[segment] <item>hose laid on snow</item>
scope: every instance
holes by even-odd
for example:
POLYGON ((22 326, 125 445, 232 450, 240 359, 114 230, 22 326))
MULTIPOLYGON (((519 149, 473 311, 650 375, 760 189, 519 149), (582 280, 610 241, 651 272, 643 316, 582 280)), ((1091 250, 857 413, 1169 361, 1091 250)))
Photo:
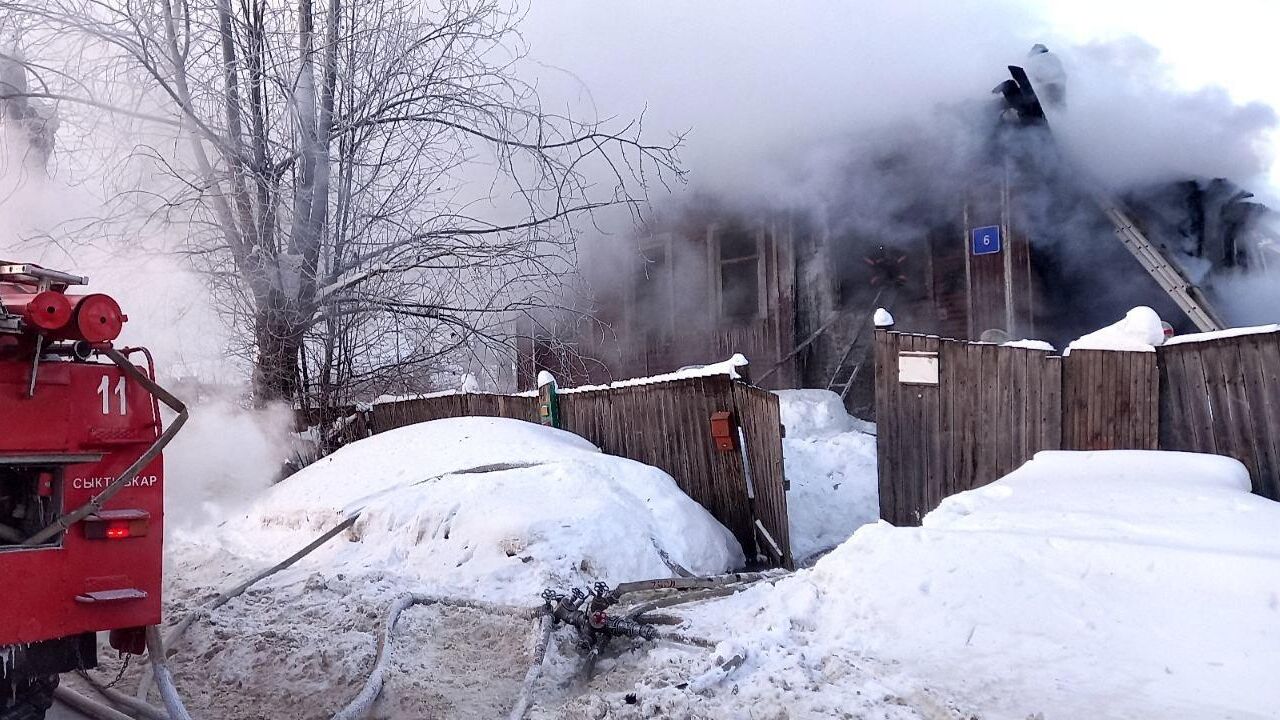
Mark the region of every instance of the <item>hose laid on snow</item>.
POLYGON ((516 703, 511 712, 508 720, 524 720, 530 706, 533 688, 542 671, 544 659, 555 624, 553 618, 548 615, 543 615, 540 620, 538 639, 534 648, 532 663, 521 686, 521 690, 516 703))
POLYGON ((163 643, 158 627, 153 625, 146 628, 146 644, 149 659, 152 665, 155 681, 165 708, 171 720, 192 720, 178 694, 165 660, 163 643))
POLYGON ((131 717, 81 694, 67 687, 61 685, 54 689, 54 698, 82 713, 98 720, 134 720, 131 717))
POLYGON ((402 596, 393 602, 389 609, 378 639, 373 669, 361 690, 346 706, 333 716, 333 720, 357 720, 366 716, 381 692, 390 655, 389 648, 391 636, 401 613, 410 606, 443 604, 449 606, 480 610, 494 614, 506 614, 528 619, 541 612, 542 608, 519 608, 463 598, 452 598, 414 593, 402 596))
POLYGON ((169 720, 168 714, 162 709, 124 693, 104 685, 87 672, 81 672, 80 676, 97 692, 116 708, 121 708, 135 715, 140 715, 148 720, 169 720))
POLYGON ((279 563, 258 573, 236 586, 220 594, 212 601, 205 606, 189 612, 167 635, 165 639, 166 646, 172 648, 180 639, 197 617, 215 610, 246 591, 250 587, 264 579, 291 566, 351 526, 360 517, 360 512, 356 511, 340 523, 331 528, 305 547, 279 563))

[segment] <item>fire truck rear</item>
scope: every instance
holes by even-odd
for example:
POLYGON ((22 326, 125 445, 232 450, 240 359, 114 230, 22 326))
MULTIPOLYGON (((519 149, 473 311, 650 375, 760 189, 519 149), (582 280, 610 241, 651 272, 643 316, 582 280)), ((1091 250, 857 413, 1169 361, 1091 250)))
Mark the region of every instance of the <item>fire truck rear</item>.
POLYGON ((96 666, 96 633, 109 630, 109 645, 122 652, 141 654, 145 649, 145 628, 160 623, 164 478, 160 451, 185 420, 185 407, 155 383, 153 362, 146 349, 112 347, 127 319, 114 299, 104 294, 70 294, 69 289, 87 283, 85 278, 32 265, 0 262, 0 576, 7 585, 0 594, 0 720, 40 718, 51 704, 59 673, 96 666), (167 429, 162 429, 161 402, 177 413, 167 429))

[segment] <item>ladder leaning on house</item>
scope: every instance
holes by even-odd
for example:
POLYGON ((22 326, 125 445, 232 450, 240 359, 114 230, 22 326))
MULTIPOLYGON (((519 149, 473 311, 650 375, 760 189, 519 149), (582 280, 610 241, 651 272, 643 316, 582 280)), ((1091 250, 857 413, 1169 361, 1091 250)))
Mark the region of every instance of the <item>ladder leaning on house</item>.
POLYGON ((1203 333, 1222 329, 1224 325, 1200 289, 1188 280, 1179 268, 1166 258, 1160 249, 1153 245, 1118 204, 1099 192, 1093 198, 1114 226, 1116 236, 1151 276, 1197 327, 1203 333))
MULTIPOLYGON (((842 401, 846 398, 854 385, 860 371, 866 363, 873 345, 873 334, 865 332, 867 327, 872 321, 872 314, 878 306, 885 289, 880 288, 870 303, 871 312, 861 314, 853 337, 839 360, 827 385, 827 390, 838 393, 842 401)), ((894 296, 893 288, 891 288, 885 304, 891 304, 894 296)))

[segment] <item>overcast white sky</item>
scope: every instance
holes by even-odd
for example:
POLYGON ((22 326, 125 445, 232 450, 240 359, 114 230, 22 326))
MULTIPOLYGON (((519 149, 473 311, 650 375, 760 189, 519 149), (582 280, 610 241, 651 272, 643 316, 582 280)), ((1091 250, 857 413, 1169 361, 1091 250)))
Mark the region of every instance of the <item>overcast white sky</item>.
MULTIPOLYGON (((1216 148, 1195 134, 1213 134, 1221 141, 1251 132, 1250 152, 1257 148, 1266 110, 1226 107, 1259 101, 1280 109, 1280 82, 1275 79, 1274 35, 1280 31, 1280 0, 1218 0, 1212 3, 1146 0, 852 0, 845 2, 770 2, 711 0, 535 0, 523 29, 535 59, 572 73, 587 89, 600 112, 631 115, 646 107, 651 128, 694 130, 685 159, 695 177, 717 184, 733 182, 762 157, 785 152, 795 138, 815 138, 900 119, 929 104, 981 97, 1003 78, 1003 65, 1021 62, 1031 42, 1042 41, 1071 59, 1091 61, 1095 84, 1113 84, 1104 92, 1147 105, 1146 85, 1194 91, 1207 119, 1179 133, 1185 117, 1146 132, 1139 117, 1118 118, 1119 132, 1098 142, 1108 156, 1122 156, 1130 144, 1143 146, 1125 161, 1147 163, 1157 154, 1167 155, 1168 171, 1228 173, 1265 193, 1263 176, 1280 188, 1274 145, 1255 153, 1261 167, 1243 167, 1239 148, 1216 148), (1155 50, 1106 77, 1115 55, 1088 58, 1080 46, 1139 38, 1155 50), (1202 92, 1206 85, 1218 85, 1226 94, 1202 92)), ((552 96, 572 85, 549 69, 544 81, 552 96)), ((1094 112, 1087 134, 1107 130, 1106 118, 1094 112)), ((1171 99, 1181 112, 1200 112, 1171 99)))

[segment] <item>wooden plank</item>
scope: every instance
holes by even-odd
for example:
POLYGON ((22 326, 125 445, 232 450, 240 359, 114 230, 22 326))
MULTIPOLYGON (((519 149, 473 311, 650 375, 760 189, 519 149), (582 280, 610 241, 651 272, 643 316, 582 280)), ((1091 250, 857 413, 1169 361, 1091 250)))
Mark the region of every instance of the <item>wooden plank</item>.
POLYGON ((1218 439, 1214 431, 1214 404, 1205 370, 1205 348, 1201 346, 1193 346, 1192 350, 1185 355, 1187 374, 1186 378, 1193 396, 1196 400, 1193 420, 1196 424, 1196 435, 1198 444, 1195 451, 1215 454, 1219 452, 1218 439))
POLYGON ((1261 464, 1258 455, 1259 448, 1256 439, 1258 435, 1254 426, 1250 399, 1245 390, 1244 377, 1246 371, 1241 353, 1241 343, 1239 338, 1223 338, 1212 343, 1217 359, 1216 371, 1213 375, 1213 382, 1221 384, 1221 394, 1225 407, 1223 425, 1215 429, 1227 438, 1231 455, 1246 465, 1252 477, 1256 477, 1261 464))
POLYGON ((965 421, 960 409, 966 406, 963 400, 966 390, 971 384, 965 370, 964 344, 953 340, 943 340, 939 349, 940 375, 940 414, 945 420, 941 431, 943 446, 943 473, 940 480, 943 495, 948 496, 957 492, 957 477, 962 471, 963 425, 965 421))
MULTIPOLYGON (((979 374, 975 377, 982 379, 978 388, 980 393, 978 408, 985 429, 998 428, 1000 420, 998 357, 995 345, 975 345, 979 352, 980 358, 979 374)), ((989 439, 978 437, 975 428, 975 451, 976 457, 975 472, 971 488, 984 485, 992 481, 996 468, 996 447, 989 439)))
POLYGON ((875 370, 874 383, 874 399, 876 411, 877 431, 876 444, 877 466, 877 491, 881 519, 894 524, 893 505, 891 497, 894 478, 889 449, 892 436, 893 410, 889 402, 887 379, 890 372, 888 356, 892 338, 892 332, 877 329, 874 333, 873 348, 875 370))
POLYGON ((1018 467, 1028 459, 1028 436, 1033 430, 1029 425, 1030 414, 1028 404, 1032 395, 1029 391, 1029 366, 1031 350, 1018 348, 1006 348, 1012 353, 1011 361, 1014 374, 1012 386, 1013 395, 1012 402, 1014 414, 1013 421, 1012 452, 1010 460, 1011 469, 1018 467))
POLYGON ((1143 355, 1144 367, 1143 372, 1147 382, 1147 387, 1143 398, 1145 402, 1146 418, 1143 426, 1146 432, 1143 449, 1154 450, 1159 449, 1159 414, 1161 391, 1161 380, 1156 352, 1143 355))
POLYGON ((988 482, 1004 475, 1009 462, 1012 426, 1011 356, 1010 349, 994 345, 991 349, 995 359, 995 421, 992 426, 993 436, 989 438, 993 451, 991 459, 991 475, 988 482))
POLYGON ((1254 414, 1254 431, 1261 434, 1265 445, 1264 454, 1269 464, 1253 480, 1254 492, 1273 500, 1280 500, 1280 332, 1267 335, 1250 337, 1248 342, 1253 361, 1254 391, 1261 399, 1254 414))
POLYGON ((964 343, 963 348, 964 361, 962 386, 964 390, 962 397, 963 404, 957 409, 957 413, 962 413, 960 464, 953 472, 953 493, 965 491, 976 486, 977 459, 976 440, 977 426, 982 421, 981 392, 978 380, 981 376, 981 361, 980 346, 964 343))
POLYGON ((1240 460, 1240 452, 1233 436, 1230 393, 1227 386, 1222 348, 1219 343, 1204 343, 1201 352, 1204 363, 1204 376, 1211 409, 1211 427, 1218 454, 1223 454, 1240 460))
MULTIPOLYGON (((918 513, 921 503, 921 480, 919 470, 920 455, 919 450, 920 409, 914 387, 898 384, 895 376, 897 403, 899 408, 898 457, 901 474, 898 490, 900 516, 906 525, 918 525, 918 513)), ((915 348, 915 337, 911 334, 904 334, 899 337, 899 352, 913 352, 915 348)))
POLYGON ((1075 400, 1077 380, 1076 373, 1078 358, 1073 361, 1071 356, 1066 356, 1061 361, 1062 385, 1061 394, 1063 414, 1062 429, 1062 449, 1076 449, 1077 425, 1079 421, 1079 407, 1075 400))
MULTIPOLYGON (((927 487, 927 502, 925 512, 932 511, 946 496, 944 485, 946 471, 943 460, 943 448, 942 439, 945 427, 941 401, 941 385, 923 387, 926 421, 924 425, 927 463, 926 475, 927 487)), ((923 347, 926 351, 940 354, 940 341, 933 337, 924 338, 923 347)))
POLYGON ((1063 448, 1063 420, 1064 414, 1063 391, 1063 363, 1060 356, 1045 357, 1042 365, 1043 375, 1041 379, 1042 403, 1042 437, 1041 448, 1048 450, 1059 450, 1063 448))
POLYGON ((1183 372, 1180 353, 1168 351, 1162 347, 1157 349, 1157 360, 1161 381, 1161 389, 1158 416, 1158 446, 1162 449, 1176 449, 1186 432, 1186 418, 1184 406, 1184 390, 1182 380, 1183 372))

